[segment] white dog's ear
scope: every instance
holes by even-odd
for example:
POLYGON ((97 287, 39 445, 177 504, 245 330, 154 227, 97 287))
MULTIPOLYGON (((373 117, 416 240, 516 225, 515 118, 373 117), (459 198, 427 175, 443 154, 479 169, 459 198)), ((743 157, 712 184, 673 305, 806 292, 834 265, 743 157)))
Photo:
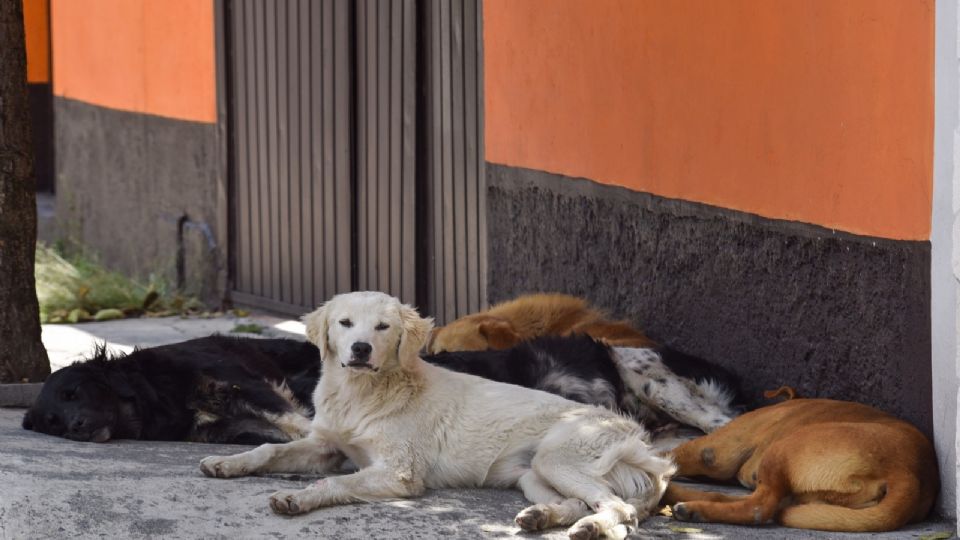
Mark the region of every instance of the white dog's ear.
POLYGON ((433 325, 433 318, 422 318, 417 311, 411 306, 405 304, 400 306, 400 313, 402 332, 398 349, 398 355, 401 366, 408 367, 411 360, 417 358, 421 350, 428 341, 433 325))
POLYGON ((329 341, 327 337, 328 330, 327 311, 327 304, 323 304, 316 310, 303 316, 302 320, 305 326, 306 334, 307 339, 314 344, 320 349, 321 360, 325 359, 328 355, 332 353, 329 346, 329 341))

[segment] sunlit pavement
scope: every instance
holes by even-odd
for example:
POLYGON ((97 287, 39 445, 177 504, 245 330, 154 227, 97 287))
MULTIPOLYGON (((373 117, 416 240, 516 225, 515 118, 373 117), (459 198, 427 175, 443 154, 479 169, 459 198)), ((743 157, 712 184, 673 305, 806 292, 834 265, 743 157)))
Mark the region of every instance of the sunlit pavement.
POLYGON ((215 318, 185 317, 143 318, 73 324, 47 324, 42 326, 42 340, 47 351, 52 370, 56 370, 88 356, 98 344, 104 343, 111 352, 130 352, 136 347, 149 347, 168 344, 218 333, 225 335, 256 337, 285 337, 304 340, 304 327, 299 321, 258 314, 246 317, 234 317, 226 316, 215 318), (263 329, 260 334, 232 332, 237 326, 255 324, 263 329))

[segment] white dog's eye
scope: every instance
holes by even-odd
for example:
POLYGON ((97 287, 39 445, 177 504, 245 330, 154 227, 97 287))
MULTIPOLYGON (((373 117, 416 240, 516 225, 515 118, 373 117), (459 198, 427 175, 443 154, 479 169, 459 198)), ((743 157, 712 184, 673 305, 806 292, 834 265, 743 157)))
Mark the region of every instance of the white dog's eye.
POLYGON ((381 331, 385 330, 389 328, 389 325, 381 322, 375 328, 375 330, 380 331, 381 331))
POLYGON ((354 325, 350 319, 343 319, 338 322, 344 327, 346 328, 350 328, 354 325))

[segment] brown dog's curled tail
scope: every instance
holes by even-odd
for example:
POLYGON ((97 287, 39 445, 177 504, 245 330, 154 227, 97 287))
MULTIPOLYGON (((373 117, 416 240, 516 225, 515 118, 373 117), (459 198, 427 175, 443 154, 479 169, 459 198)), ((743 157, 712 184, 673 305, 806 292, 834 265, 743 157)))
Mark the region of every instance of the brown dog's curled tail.
POLYGON ((779 397, 785 397, 785 400, 790 400, 800 398, 799 394, 790 386, 784 385, 775 390, 769 390, 762 392, 765 399, 773 399, 779 397))

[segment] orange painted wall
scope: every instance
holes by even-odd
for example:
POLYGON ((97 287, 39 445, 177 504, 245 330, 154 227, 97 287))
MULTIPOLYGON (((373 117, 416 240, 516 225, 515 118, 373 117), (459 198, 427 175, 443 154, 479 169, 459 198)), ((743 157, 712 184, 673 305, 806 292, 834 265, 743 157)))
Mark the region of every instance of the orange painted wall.
POLYGON ((48 83, 50 79, 50 59, 48 14, 49 0, 23 0, 23 11, 27 60, 27 79, 29 83, 48 83))
POLYGON ((930 233, 932 187, 934 0, 811 0, 800 2, 761 0, 484 0, 486 160, 580 177, 674 198, 697 201, 772 217, 806 222, 857 233, 898 239, 927 240, 930 233))
POLYGON ((216 118, 215 45, 214 36, 213 0, 53 0, 51 8, 51 30, 53 38, 53 90, 56 95, 116 109, 193 121, 214 122, 216 118))

